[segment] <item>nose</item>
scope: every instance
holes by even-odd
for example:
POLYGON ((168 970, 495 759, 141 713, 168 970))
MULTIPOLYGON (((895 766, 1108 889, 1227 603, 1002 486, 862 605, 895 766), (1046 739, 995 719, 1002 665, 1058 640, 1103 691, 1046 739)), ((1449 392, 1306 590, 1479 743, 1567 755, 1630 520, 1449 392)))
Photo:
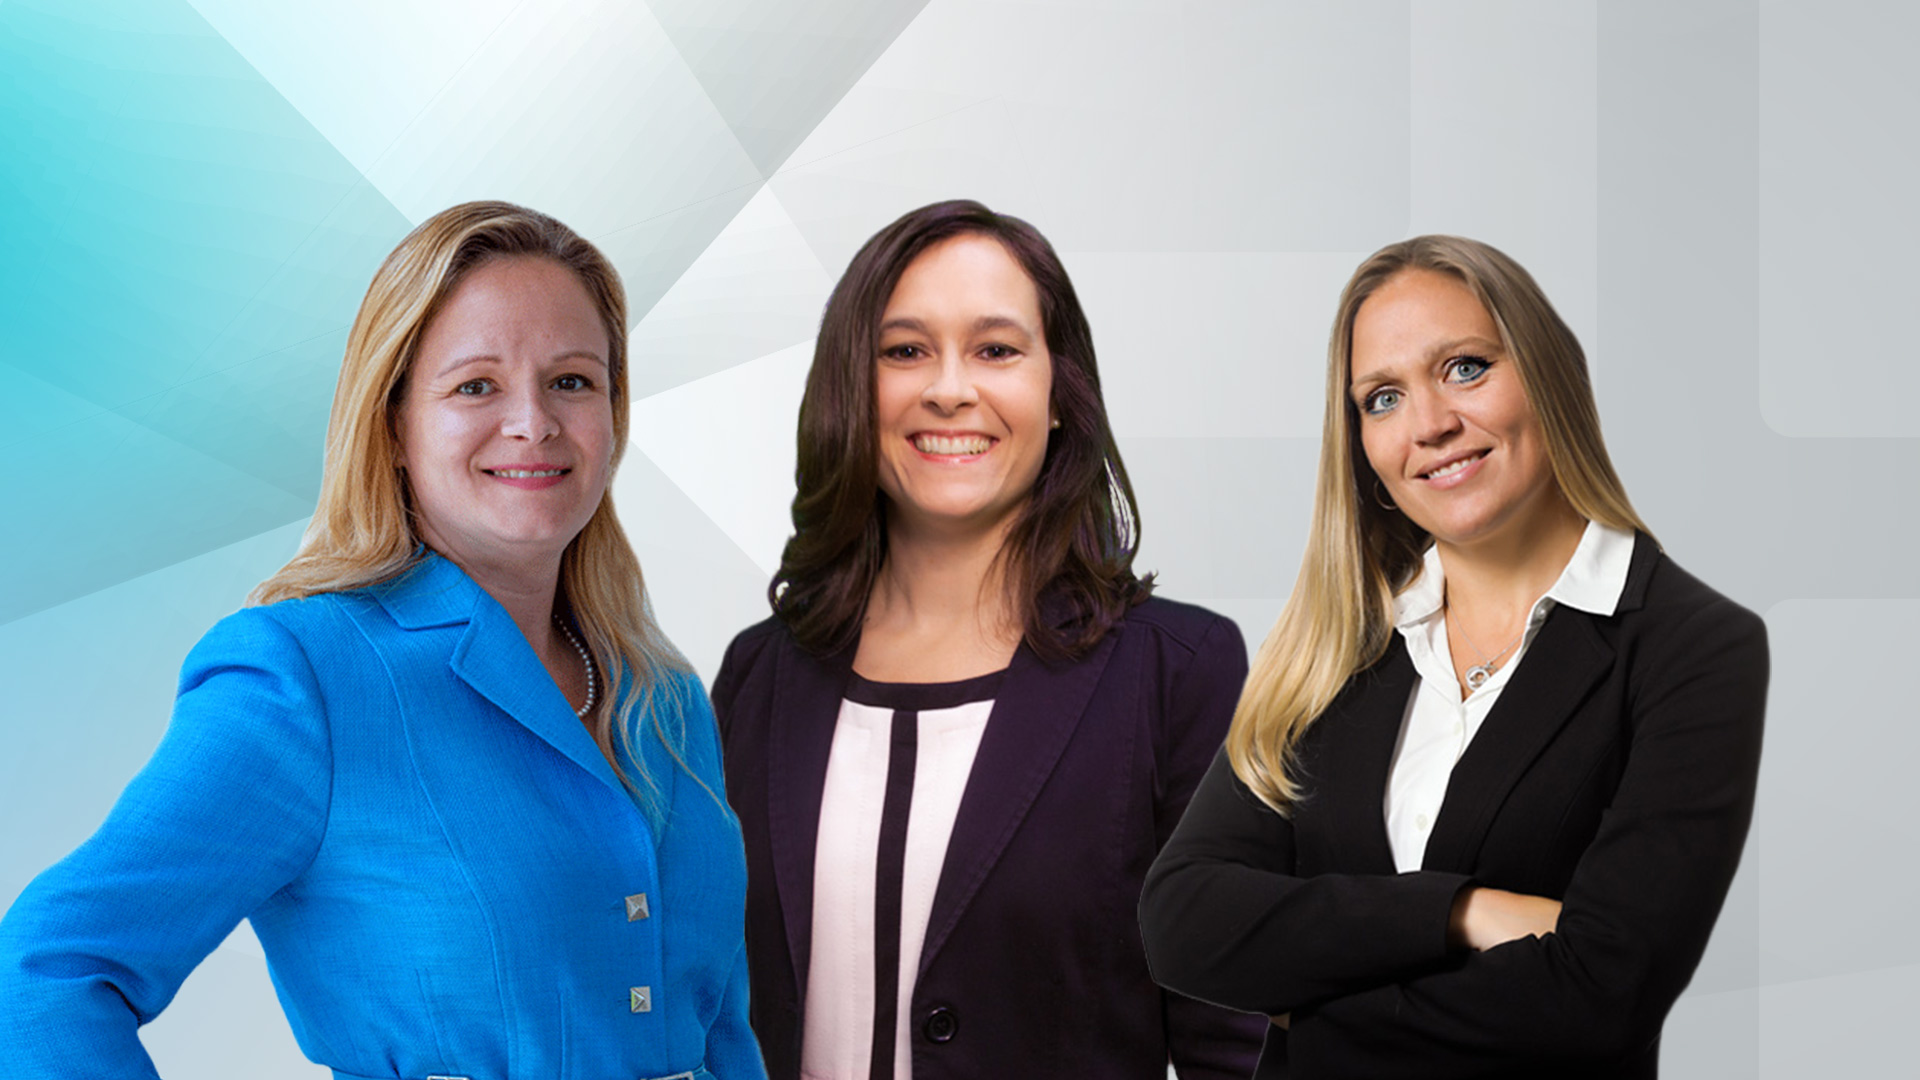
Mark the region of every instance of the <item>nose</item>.
POLYGON ((942 354, 937 364, 931 369, 930 378, 921 395, 922 403, 943 414, 950 414, 978 401, 977 392, 964 359, 957 350, 948 350, 942 354))
POLYGON ((505 437, 538 443, 557 435, 560 430, 560 424, 541 387, 535 386, 508 391, 509 397, 502 419, 502 433, 505 437))
POLYGON ((1444 393, 1414 391, 1409 402, 1415 440, 1422 445, 1434 445, 1444 442, 1461 430, 1460 418, 1444 393))

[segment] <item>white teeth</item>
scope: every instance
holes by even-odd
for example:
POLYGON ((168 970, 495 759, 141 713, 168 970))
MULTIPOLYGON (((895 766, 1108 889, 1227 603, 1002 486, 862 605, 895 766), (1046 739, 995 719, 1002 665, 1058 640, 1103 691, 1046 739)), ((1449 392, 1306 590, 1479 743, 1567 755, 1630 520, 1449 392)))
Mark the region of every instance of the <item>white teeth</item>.
POLYGON ((499 477, 517 479, 554 477, 563 475, 566 470, 562 469, 544 470, 521 470, 503 469, 501 470, 489 470, 491 474, 499 477))
POLYGON ((955 436, 945 436, 923 433, 913 436, 913 445, 921 452, 940 455, 974 455, 986 453, 994 441, 981 435, 955 436))
POLYGON ((1454 474, 1471 465, 1483 457, 1485 453, 1481 453, 1460 460, 1425 474, 1426 479, 1438 479, 1454 474))

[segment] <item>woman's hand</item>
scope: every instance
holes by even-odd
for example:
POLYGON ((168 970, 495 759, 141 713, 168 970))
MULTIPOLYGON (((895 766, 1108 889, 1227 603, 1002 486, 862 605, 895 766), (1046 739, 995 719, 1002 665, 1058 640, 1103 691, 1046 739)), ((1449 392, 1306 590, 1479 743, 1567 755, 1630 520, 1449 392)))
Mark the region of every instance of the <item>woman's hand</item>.
POLYGON ((1480 951, 1524 937, 1538 937, 1555 931, 1562 906, 1561 902, 1544 897, 1470 885, 1455 898, 1449 925, 1449 938, 1457 945, 1480 951))
POLYGON ((1289 1030, 1290 1026, 1290 1012, 1271 1015, 1270 1020, 1273 1025, 1283 1030, 1289 1030))

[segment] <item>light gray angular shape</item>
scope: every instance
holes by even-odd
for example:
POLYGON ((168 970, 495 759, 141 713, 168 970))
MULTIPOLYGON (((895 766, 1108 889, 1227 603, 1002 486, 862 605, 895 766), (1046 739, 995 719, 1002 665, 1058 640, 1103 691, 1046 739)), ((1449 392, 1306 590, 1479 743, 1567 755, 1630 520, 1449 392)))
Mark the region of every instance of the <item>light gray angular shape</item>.
POLYGON ((769 188, 763 187, 633 328, 629 341, 635 398, 642 398, 814 338, 832 281, 769 188))
POLYGON ((632 443, 672 478, 765 574, 773 574, 792 529, 789 509, 794 496, 797 416, 813 349, 802 344, 641 401, 635 405, 632 443))
POLYGON ((1345 281, 1365 253, 1211 252, 1069 252, 1061 253, 1094 332, 1104 398, 1114 431, 1121 437, 1317 438, 1321 424, 1328 325, 1345 281))
MULTIPOLYGON (((640 322, 760 189, 760 182, 752 182, 667 210, 613 230, 588 236, 619 269, 627 294, 629 327, 640 322)), ((635 378, 643 380, 652 376, 636 369, 635 378)))
POLYGON ((613 485, 622 525, 642 565, 649 601, 659 624, 704 681, 711 685, 727 646, 738 632, 768 616, 767 574, 754 564, 711 518, 637 447, 629 448, 613 485))
POLYGON ((1907 857, 1914 849, 1912 763, 1920 758, 1920 739, 1910 673, 1920 646, 1920 600, 1789 600, 1767 612, 1774 663, 1756 828, 1762 936, 1770 944, 1761 964, 1762 982, 1769 985, 1866 971, 1896 965, 1920 965, 1920 936, 1889 931, 1909 923, 1920 902, 1920 875, 1907 857))
POLYGON ((1537 280, 1599 368, 1601 355, 1596 331, 1598 218, 1598 61, 1597 14, 1593 0, 1457 0, 1443 5, 1417 4, 1412 13, 1411 218, 1408 233, 1449 233, 1487 241, 1520 261, 1537 280))
POLYGON ((644 920, 650 917, 650 912, 647 894, 643 892, 624 897, 624 905, 627 922, 632 922, 644 920))
POLYGON ((1920 156, 1915 117, 1920 115, 1920 68, 1912 63, 1912 43, 1920 34, 1920 7, 1874 0, 1838 0, 1820 5, 1764 0, 1759 5, 1759 364, 1762 413, 1772 430, 1791 437, 1920 437, 1920 364, 1913 363, 1913 335, 1908 314, 1920 289, 1920 266, 1910 254, 1920 243, 1920 215, 1913 212, 1914 191, 1920 188, 1920 156))
MULTIPOLYGON (((1403 234, 1408 218, 1409 8, 1404 1, 1073 5, 942 0, 929 6, 861 82, 863 87, 974 98, 979 102, 898 130, 874 130, 861 142, 829 116, 839 150, 816 158, 808 146, 771 182, 828 269, 837 271, 861 240, 905 210, 940 199, 967 196, 1034 222, 1058 247, 1077 250, 1366 251, 1403 234)), ((862 99, 853 106, 884 122, 862 99)))
MULTIPOLYGON (((1237 600, 1283 597, 1291 591, 1303 555, 1319 445, 1318 438, 1121 438, 1118 443, 1140 508, 1141 542, 1134 566, 1137 573, 1155 572, 1170 595, 1237 600)), ((1249 648, 1258 643, 1250 634, 1249 648)))
POLYGON ((771 175, 925 6, 927 0, 647 0, 648 6, 762 175, 771 175))
MULTIPOLYGON (((1912 1042, 1914 987, 1920 979, 1920 965, 1897 965, 1842 976, 1761 987, 1758 1031, 1761 1080, 1794 1080, 1810 1076, 1855 1077, 1895 1077, 1912 1074, 1915 1060, 1912 1042)), ((1734 1076, 1722 1070, 1700 1076, 1734 1076)))

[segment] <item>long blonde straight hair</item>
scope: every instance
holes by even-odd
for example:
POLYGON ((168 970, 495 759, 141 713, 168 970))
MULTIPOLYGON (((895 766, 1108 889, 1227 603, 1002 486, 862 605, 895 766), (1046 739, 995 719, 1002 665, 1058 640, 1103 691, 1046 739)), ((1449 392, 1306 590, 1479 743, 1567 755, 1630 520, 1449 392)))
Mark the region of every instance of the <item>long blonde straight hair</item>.
POLYGON ((1623 489, 1604 445, 1586 362, 1579 343, 1526 270, 1489 244, 1458 237, 1429 234, 1386 246, 1359 265, 1342 293, 1330 336, 1322 442, 1311 528, 1298 579, 1277 623, 1257 653, 1225 743, 1235 774, 1265 803, 1285 815, 1304 794, 1297 753, 1301 738, 1352 677, 1383 658, 1392 639, 1392 598, 1416 577, 1431 538, 1417 524, 1371 497, 1376 477, 1360 445, 1355 408, 1349 394, 1352 331, 1358 309, 1380 286, 1402 272, 1418 269, 1443 273, 1465 284, 1488 310, 1542 429, 1553 473, 1562 494, 1582 517, 1621 529, 1647 531, 1623 489))
MULTIPOLYGON (((403 239, 375 273, 350 332, 330 417, 321 492, 316 512, 292 561, 256 588, 249 600, 260 604, 370 586, 402 575, 424 558, 405 481, 396 463, 393 420, 425 330, 457 286, 476 268, 496 258, 528 256, 551 259, 575 273, 600 316, 609 341, 608 367, 616 468, 627 444, 630 412, 626 298, 618 273, 597 248, 551 216, 504 202, 486 201, 456 205, 429 218, 403 239)), ((638 561, 617 519, 610 489, 562 557, 557 605, 570 610, 609 688, 627 687, 627 693, 606 693, 588 719, 595 742, 652 819, 661 820, 657 781, 648 775, 633 740, 642 719, 684 769, 684 713, 668 674, 690 669, 652 617, 638 561)))

